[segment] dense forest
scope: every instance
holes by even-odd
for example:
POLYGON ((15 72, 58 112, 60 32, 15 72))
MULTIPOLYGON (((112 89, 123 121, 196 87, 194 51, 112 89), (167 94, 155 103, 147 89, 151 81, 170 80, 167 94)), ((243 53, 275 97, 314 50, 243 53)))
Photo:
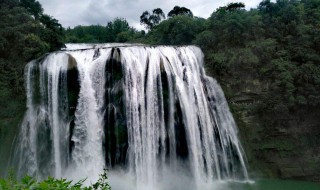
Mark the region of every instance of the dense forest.
MULTIPOLYGON (((194 16, 189 8, 176 6, 167 15, 159 8, 143 12, 140 18, 141 24, 145 26, 146 31, 139 31, 129 25, 125 18, 117 18, 105 25, 77 26, 73 28, 63 28, 56 19, 44 13, 40 3, 35 0, 0 0, 0 106, 4 109, 0 110, 0 140, 9 149, 16 128, 21 119, 25 109, 25 100, 23 72, 26 63, 48 52, 58 50, 66 43, 107 43, 111 42, 132 43, 140 43, 154 45, 196 45, 202 48, 205 56, 207 73, 216 78, 221 83, 239 126, 248 156, 249 162, 253 164, 258 159, 271 162, 267 155, 267 151, 276 155, 285 152, 285 156, 294 158, 293 152, 303 149, 307 146, 312 148, 319 144, 320 132, 313 128, 319 128, 320 88, 320 0, 278 0, 274 2, 263 0, 256 9, 246 10, 244 3, 232 3, 214 10, 210 17, 206 19, 194 16), (294 137, 288 137, 291 126, 310 127, 300 131, 307 131, 304 136, 294 137), (297 138, 302 139, 299 145, 294 144, 297 138), (305 120, 309 120, 308 124, 304 124, 305 120)), ((294 172, 278 171, 274 168, 280 167, 272 161, 271 165, 259 166, 265 175, 276 176, 286 178, 298 177, 294 172)), ((315 171, 309 175, 310 179, 319 174, 319 160, 308 160, 315 171)), ((1 156, 8 150, 0 150, 1 156)), ((1 157, 0 162, 4 163, 6 158, 1 157)))

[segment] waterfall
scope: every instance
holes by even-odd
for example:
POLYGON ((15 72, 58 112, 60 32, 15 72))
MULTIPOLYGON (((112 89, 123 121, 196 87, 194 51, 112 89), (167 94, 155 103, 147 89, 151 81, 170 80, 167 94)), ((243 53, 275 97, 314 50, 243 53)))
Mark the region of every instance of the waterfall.
POLYGON ((195 187, 224 180, 247 180, 248 176, 244 154, 237 135, 237 128, 221 88, 213 78, 206 76, 204 69, 204 56, 200 49, 194 46, 178 47, 161 46, 151 47, 140 45, 118 44, 67 44, 67 48, 61 51, 52 53, 27 64, 25 72, 27 99, 27 110, 16 143, 12 164, 17 168, 19 178, 26 174, 42 179, 48 176, 82 179, 88 177, 95 180, 104 168, 109 168, 110 172, 120 170, 133 177, 136 189, 157 189, 168 173, 179 174, 182 168, 192 180, 195 187))

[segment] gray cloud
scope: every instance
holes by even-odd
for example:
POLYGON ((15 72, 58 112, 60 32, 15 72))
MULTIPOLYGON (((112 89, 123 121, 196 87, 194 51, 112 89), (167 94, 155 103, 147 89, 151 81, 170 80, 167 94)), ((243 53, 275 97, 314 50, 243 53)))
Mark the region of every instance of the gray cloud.
MULTIPOLYGON (((227 5, 232 0, 214 0, 216 1, 208 0, 161 0, 163 1, 155 0, 73 0, 69 1, 61 0, 38 0, 42 5, 46 13, 56 18, 65 27, 73 27, 79 25, 85 25, 98 24, 103 25, 117 17, 126 18, 130 25, 138 29, 143 29, 139 22, 140 15, 146 10, 151 11, 155 8, 160 8, 167 14, 175 5, 187 7, 197 16, 205 18, 209 17, 216 8, 227 5)), ((240 2, 244 2, 247 8, 253 8, 257 6, 261 0, 240 0, 240 2)))

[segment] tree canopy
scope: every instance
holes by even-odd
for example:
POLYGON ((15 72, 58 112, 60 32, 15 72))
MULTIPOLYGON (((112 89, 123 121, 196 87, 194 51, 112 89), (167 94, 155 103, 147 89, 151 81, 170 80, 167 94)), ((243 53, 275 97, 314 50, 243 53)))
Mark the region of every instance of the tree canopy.
POLYGON ((145 28, 149 30, 153 28, 154 26, 158 25, 161 21, 161 20, 165 19, 165 15, 162 10, 163 9, 157 8, 152 11, 152 13, 151 15, 148 11, 144 11, 140 17, 140 23, 145 26, 145 28))
POLYGON ((227 10, 225 11, 230 11, 231 12, 237 10, 244 9, 245 8, 245 4, 241 2, 237 2, 235 3, 230 3, 227 5, 225 9, 227 10))
POLYGON ((99 25, 83 26, 77 26, 72 29, 68 28, 65 33, 66 35, 66 42, 79 43, 91 43, 122 42, 134 41, 144 36, 144 31, 138 31, 132 27, 130 27, 126 19, 122 18, 116 18, 112 21, 108 22, 106 26, 99 25))
POLYGON ((148 33, 147 38, 149 40, 148 43, 156 44, 175 45, 187 45, 192 44, 192 42, 198 34, 202 32, 205 28, 206 23, 205 19, 195 17, 191 17, 184 15, 180 15, 171 18, 162 22, 158 25, 152 30, 148 33))
POLYGON ((43 9, 41 5, 38 1, 34 0, 21 0, 19 1, 21 6, 25 8, 32 16, 34 16, 35 19, 39 19, 39 18, 43 13, 43 9))
POLYGON ((193 17, 193 14, 190 9, 183 7, 176 6, 168 13, 168 17, 172 17, 185 15, 186 16, 193 17))
POLYGON ((207 29, 198 35, 196 37, 195 43, 202 47, 207 57, 207 61, 218 77, 224 78, 234 76, 243 77, 241 73, 250 73, 252 80, 258 80, 268 85, 262 101, 259 105, 260 109, 265 113, 289 113, 304 106, 309 107, 313 107, 319 104, 320 83, 317 76, 320 76, 319 36, 320 31, 318 26, 319 22, 320 4, 319 0, 306 1, 284 0, 278 0, 276 3, 269 0, 264 0, 259 4, 258 8, 247 11, 243 9, 244 5, 237 3, 232 3, 225 7, 217 9, 210 17, 207 29))

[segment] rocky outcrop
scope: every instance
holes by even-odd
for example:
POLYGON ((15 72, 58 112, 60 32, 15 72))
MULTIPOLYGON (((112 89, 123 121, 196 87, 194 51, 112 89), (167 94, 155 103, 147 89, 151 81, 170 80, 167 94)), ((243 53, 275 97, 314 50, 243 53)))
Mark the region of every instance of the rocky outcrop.
POLYGON ((234 85, 232 77, 224 81, 222 77, 220 80, 228 98, 229 105, 238 124, 241 140, 246 152, 252 176, 313 181, 320 181, 320 109, 312 109, 304 107, 286 114, 267 114, 263 112, 257 112, 257 108, 262 100, 262 96, 268 89, 268 83, 250 78, 240 79, 243 81, 234 85))

